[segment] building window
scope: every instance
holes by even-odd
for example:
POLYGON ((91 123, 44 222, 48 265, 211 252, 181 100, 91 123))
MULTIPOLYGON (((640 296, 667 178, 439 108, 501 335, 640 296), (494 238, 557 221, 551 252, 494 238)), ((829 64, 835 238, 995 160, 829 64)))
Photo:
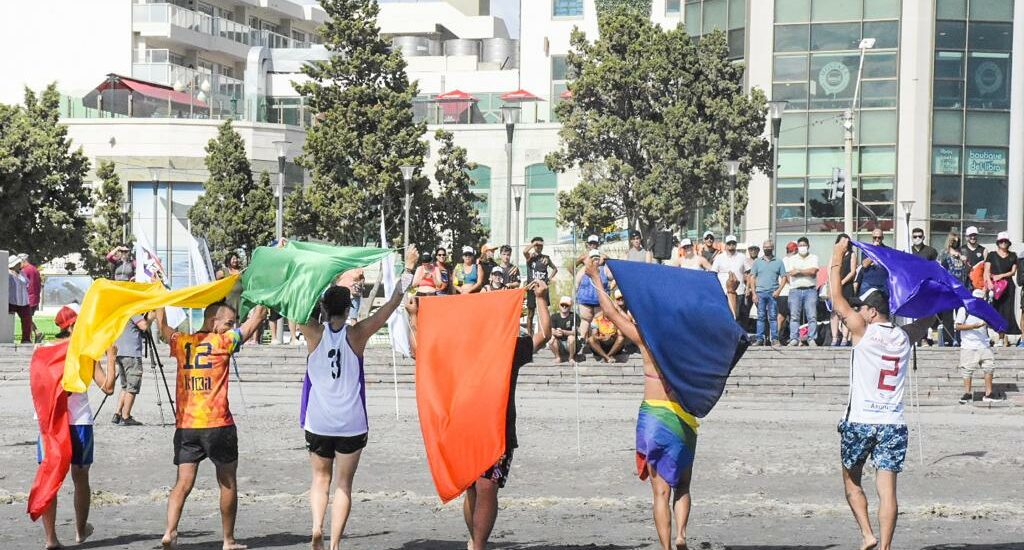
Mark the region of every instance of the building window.
POLYGON ((292 30, 291 35, 292 39, 296 41, 301 43, 305 43, 307 39, 306 33, 296 30, 292 30))
POLYGON ((189 268, 190 263, 189 256, 188 211, 203 192, 202 183, 178 182, 161 182, 156 185, 155 195, 153 182, 130 182, 130 190, 133 231, 144 235, 163 262, 167 277, 166 281, 172 289, 184 288, 193 284, 189 268))
POLYGON ((489 198, 491 182, 491 168, 487 166, 478 164, 474 169, 468 171, 469 176, 473 179, 474 184, 470 190, 482 199, 473 203, 476 208, 482 225, 490 232, 491 226, 491 219, 489 203, 489 198))
POLYGON ((680 13, 681 9, 681 0, 666 0, 666 14, 672 14, 676 15, 680 13))
POLYGON ((553 9, 552 13, 554 17, 583 17, 583 0, 553 0, 553 9))
POLYGON ((557 226, 556 222, 557 208, 557 176, 543 163, 530 165, 526 169, 525 226, 525 234, 530 238, 538 235, 548 241, 555 241, 557 237, 557 226))
POLYGON ((696 41, 703 35, 719 30, 726 32, 729 51, 728 56, 729 60, 742 60, 744 56, 745 38, 746 0, 686 0, 684 20, 687 33, 696 41))

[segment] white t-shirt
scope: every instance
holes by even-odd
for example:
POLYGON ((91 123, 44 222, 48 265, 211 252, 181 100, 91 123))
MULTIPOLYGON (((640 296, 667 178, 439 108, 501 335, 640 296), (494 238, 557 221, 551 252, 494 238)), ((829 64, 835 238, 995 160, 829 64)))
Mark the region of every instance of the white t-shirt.
POLYGON ((68 397, 69 425, 76 426, 89 425, 93 425, 93 418, 91 409, 88 398, 88 392, 70 393, 68 397))
MULTIPOLYGON (((813 268, 819 268, 818 257, 810 252, 807 256, 803 256, 796 254, 788 258, 789 261, 786 264, 787 272, 791 270, 803 270, 813 268)), ((815 288, 817 283, 817 279, 816 275, 799 275, 789 277, 791 288, 798 289, 815 288)))
POLYGON ((347 338, 348 326, 335 333, 328 323, 324 323, 322 339, 307 361, 307 372, 310 382, 310 388, 306 409, 304 429, 317 435, 333 437, 353 437, 368 433, 368 423, 366 410, 363 362, 350 347, 347 338))
POLYGON ((910 368, 911 344, 905 330, 890 324, 873 323, 868 325, 865 334, 852 350, 850 372, 850 394, 847 418, 849 422, 872 424, 905 424, 903 398, 906 369, 910 368))
POLYGON ((728 273, 733 272, 740 283, 737 289, 738 294, 744 294, 746 287, 744 277, 747 256, 738 252, 731 255, 726 251, 716 256, 712 264, 712 271, 718 273, 718 277, 722 286, 723 290, 727 291, 728 273))
MULTIPOLYGON (((961 335, 961 349, 985 349, 989 348, 991 343, 989 337, 987 324, 979 328, 960 331, 961 335)), ((955 313, 955 324, 970 324, 985 323, 982 319, 968 313, 965 308, 958 308, 955 313)))

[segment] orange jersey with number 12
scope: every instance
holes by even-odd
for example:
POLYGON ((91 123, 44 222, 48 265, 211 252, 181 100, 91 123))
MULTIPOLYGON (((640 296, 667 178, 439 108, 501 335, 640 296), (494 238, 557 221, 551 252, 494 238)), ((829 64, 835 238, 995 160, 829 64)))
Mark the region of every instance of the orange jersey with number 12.
POLYGON ((170 344, 173 357, 177 360, 176 411, 176 428, 213 428, 234 425, 228 401, 228 380, 231 355, 240 348, 242 341, 241 333, 237 328, 221 334, 206 332, 201 332, 194 334, 174 333, 170 344))

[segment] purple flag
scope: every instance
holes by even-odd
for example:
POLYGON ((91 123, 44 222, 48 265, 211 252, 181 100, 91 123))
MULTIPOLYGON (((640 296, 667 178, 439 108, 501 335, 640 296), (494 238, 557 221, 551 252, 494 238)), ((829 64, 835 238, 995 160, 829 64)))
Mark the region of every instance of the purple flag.
POLYGON ((983 320, 996 331, 1001 332, 1007 330, 1007 323, 987 301, 974 297, 971 291, 938 263, 890 248, 854 241, 853 245, 859 247, 868 258, 886 268, 889 272, 890 308, 892 314, 916 319, 963 307, 971 314, 983 320))

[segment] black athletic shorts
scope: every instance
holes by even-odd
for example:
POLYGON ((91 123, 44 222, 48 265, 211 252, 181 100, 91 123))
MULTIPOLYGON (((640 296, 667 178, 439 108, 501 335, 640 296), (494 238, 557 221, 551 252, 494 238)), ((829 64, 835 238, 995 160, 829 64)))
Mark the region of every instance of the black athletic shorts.
MULTIPOLYGON (((536 296, 532 289, 526 291, 527 297, 526 296, 527 305, 528 309, 533 310, 537 310, 536 300, 536 296)), ((550 306, 550 299, 549 290, 545 290, 543 294, 544 294, 545 299, 550 306)))
POLYGON ((238 443, 236 426, 232 425, 223 427, 194 429, 186 428, 177 428, 173 437, 174 449, 174 464, 198 463, 208 457, 215 465, 228 464, 238 460, 238 443))
POLYGON ((324 458, 334 458, 336 453, 345 454, 351 454, 363 449, 367 445, 368 435, 366 433, 356 436, 347 437, 339 436, 324 436, 305 431, 306 446, 308 451, 324 458))

